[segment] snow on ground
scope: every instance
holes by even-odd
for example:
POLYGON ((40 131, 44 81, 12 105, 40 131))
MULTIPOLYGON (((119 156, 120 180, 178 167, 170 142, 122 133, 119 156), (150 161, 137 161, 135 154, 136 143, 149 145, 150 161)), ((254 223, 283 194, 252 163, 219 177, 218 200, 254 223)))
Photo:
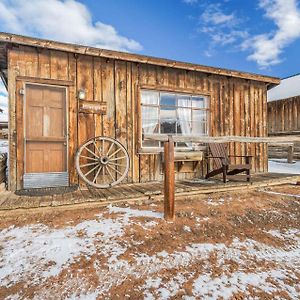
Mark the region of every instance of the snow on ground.
POLYGON ((0 139, 0 154, 3 153, 7 153, 8 151, 8 140, 0 139))
POLYGON ((268 169, 269 172, 271 173, 296 174, 300 174, 300 161, 296 161, 295 163, 291 164, 287 163, 286 159, 272 159, 274 160, 269 160, 268 169))
MULTIPOLYGON (((298 299, 300 284, 295 285, 289 283, 299 276, 296 270, 300 270, 300 230, 293 229, 284 232, 274 230, 264 232, 272 238, 281 240, 288 239, 289 243, 281 248, 275 247, 247 238, 243 241, 235 237, 231 243, 192 243, 187 245, 184 250, 169 252, 164 250, 151 255, 141 252, 131 252, 129 260, 122 256, 130 249, 134 249, 134 245, 145 243, 142 237, 140 241, 133 241, 122 240, 126 231, 133 226, 140 226, 154 229, 163 221, 161 213, 144 210, 108 206, 104 212, 95 216, 95 219, 82 221, 76 225, 59 228, 51 228, 43 224, 29 225, 22 227, 11 227, 0 231, 0 286, 8 288, 25 281, 38 288, 34 295, 34 299, 53 299, 59 295, 66 295, 65 299, 85 299, 92 300, 98 297, 109 298, 111 288, 118 287, 127 280, 144 278, 144 283, 133 287, 147 299, 168 299, 184 291, 182 286, 189 283, 191 287, 191 294, 182 296, 184 300, 201 299, 229 299, 237 293, 241 292, 250 297, 253 291, 263 291, 267 293, 283 292, 291 299, 298 299), (98 281, 97 285, 93 288, 84 276, 74 276, 70 273, 67 280, 55 281, 50 285, 46 285, 47 280, 68 272, 71 265, 80 262, 83 258, 89 261, 93 260, 93 268, 98 281), (164 278, 163 273, 173 270, 182 270, 174 275, 164 278), (212 271, 217 268, 222 271, 220 276, 216 276, 212 271), (231 269, 232 264, 239 267, 231 269), (211 261, 212 254, 215 258, 211 261), (98 259, 93 258, 96 254, 98 259)), ((12 295, 9 299, 24 299, 21 289, 18 294, 12 295)), ((188 226, 184 226, 183 230, 189 234, 193 230, 188 226)))

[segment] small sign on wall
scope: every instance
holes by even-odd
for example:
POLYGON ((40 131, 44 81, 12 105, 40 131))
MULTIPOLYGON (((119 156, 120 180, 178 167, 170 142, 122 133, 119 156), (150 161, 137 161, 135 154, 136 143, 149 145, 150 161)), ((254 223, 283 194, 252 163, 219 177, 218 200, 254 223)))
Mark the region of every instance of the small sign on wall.
POLYGON ((100 102, 92 101, 80 100, 79 103, 79 112, 83 113, 98 114, 106 114, 107 109, 107 105, 106 102, 100 102))

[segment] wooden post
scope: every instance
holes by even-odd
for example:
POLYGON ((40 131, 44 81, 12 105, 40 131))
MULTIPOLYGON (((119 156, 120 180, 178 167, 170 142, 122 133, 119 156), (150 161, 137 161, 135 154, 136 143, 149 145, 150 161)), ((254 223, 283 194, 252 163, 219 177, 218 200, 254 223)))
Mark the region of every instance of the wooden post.
POLYGON ((289 163, 293 163, 294 147, 294 145, 290 145, 289 147, 288 145, 288 153, 287 162, 289 163))
POLYGON ((174 142, 172 136, 170 136, 172 135, 168 136, 168 141, 164 142, 164 147, 165 167, 164 170, 165 174, 164 175, 164 218, 167 220, 174 220, 175 215, 174 212, 175 189, 175 184, 174 161, 174 142))

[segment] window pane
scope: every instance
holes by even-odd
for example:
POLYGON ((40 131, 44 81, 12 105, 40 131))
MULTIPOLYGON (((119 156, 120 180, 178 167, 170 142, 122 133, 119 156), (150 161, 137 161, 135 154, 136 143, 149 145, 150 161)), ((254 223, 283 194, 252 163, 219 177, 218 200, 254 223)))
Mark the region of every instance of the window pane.
POLYGON ((142 109, 142 124, 143 132, 151 134, 152 133, 158 133, 158 123, 159 125, 158 118, 158 108, 154 107, 143 106, 142 109))
POLYGON ((176 121, 161 121, 161 133, 164 134, 176 134, 176 121))
MULTIPOLYGON (((170 134, 187 136, 188 135, 196 135, 200 136, 207 135, 207 122, 209 113, 206 109, 208 108, 208 96, 194 96, 187 94, 179 94, 168 92, 163 92, 147 90, 141 90, 141 99, 142 129, 144 134, 170 134)), ((162 146, 160 142, 152 141, 146 140, 148 141, 143 141, 143 147, 160 147, 162 146)), ((176 143, 176 147, 191 147, 192 143, 176 143)))
POLYGON ((167 106, 176 106, 176 96, 175 94, 165 93, 161 93, 160 100, 160 105, 167 106))
POLYGON ((191 97, 188 95, 178 95, 177 100, 177 102, 178 106, 187 107, 191 107, 191 97))
POLYGON ((171 133, 175 134, 176 132, 176 123, 177 119, 176 116, 176 112, 175 107, 171 108, 162 108, 161 106, 160 113, 160 119, 161 129, 161 133, 171 133))
POLYGON ((190 135, 191 133, 191 127, 192 113, 191 108, 181 108, 184 107, 191 107, 191 100, 190 96, 186 95, 180 95, 178 98, 178 106, 183 106, 178 108, 177 109, 177 114, 180 131, 182 135, 190 135))
POLYGON ((160 112, 160 117, 161 121, 163 120, 167 121, 172 120, 172 121, 176 121, 176 108, 174 107, 161 107, 160 112))
POLYGON ((205 97, 199 97, 193 96, 192 99, 192 107, 197 108, 207 108, 207 102, 205 97))
POLYGON ((193 122, 206 122, 207 120, 207 111, 197 110, 193 110, 192 113, 193 118, 193 122))
POLYGON ((154 91, 148 91, 144 90, 142 91, 141 92, 141 103, 144 104, 158 105, 159 103, 159 93, 154 91))
POLYGON ((193 122, 192 125, 192 133, 195 135, 207 135, 207 124, 204 122, 193 122))
POLYGON ((177 134, 182 135, 190 135, 191 133, 191 122, 184 122, 182 121, 177 123, 177 134))
POLYGON ((180 122, 183 121, 187 122, 188 121, 192 121, 192 110, 189 108, 177 108, 177 115, 178 119, 180 122))
MULTIPOLYGON (((144 134, 150 134, 159 133, 158 109, 159 108, 155 107, 142 106, 142 130, 144 134)), ((159 142, 156 141, 146 140, 144 141, 143 142, 143 146, 146 147, 159 147, 159 142)))

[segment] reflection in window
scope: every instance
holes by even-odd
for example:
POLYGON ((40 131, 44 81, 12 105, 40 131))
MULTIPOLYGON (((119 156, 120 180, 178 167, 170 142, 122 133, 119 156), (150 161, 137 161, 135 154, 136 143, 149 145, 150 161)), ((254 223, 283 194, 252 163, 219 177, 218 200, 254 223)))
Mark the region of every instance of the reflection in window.
MULTIPOLYGON (((179 94, 145 90, 141 90, 142 120, 142 129, 144 134, 162 134, 185 135, 196 135, 203 136, 208 134, 208 100, 206 96, 196 96, 185 94, 179 94)), ((143 147, 161 147, 160 142, 152 141, 143 141, 143 147)), ((192 143, 177 143, 176 147, 192 147, 192 143)))

